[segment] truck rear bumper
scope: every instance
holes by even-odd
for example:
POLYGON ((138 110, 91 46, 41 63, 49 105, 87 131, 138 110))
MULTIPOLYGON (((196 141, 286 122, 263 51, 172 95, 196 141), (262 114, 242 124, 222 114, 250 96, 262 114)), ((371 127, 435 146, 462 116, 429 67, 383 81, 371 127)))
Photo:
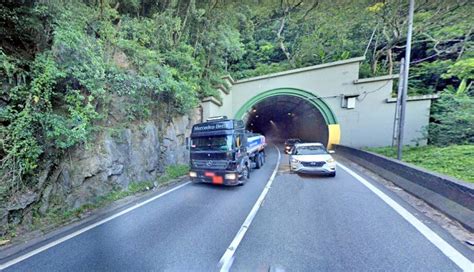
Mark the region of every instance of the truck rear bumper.
POLYGON ((240 184, 239 175, 236 171, 227 171, 205 170, 196 170, 192 169, 189 175, 192 182, 208 183, 213 184, 233 186, 240 184), (234 178, 229 178, 233 176, 234 178))

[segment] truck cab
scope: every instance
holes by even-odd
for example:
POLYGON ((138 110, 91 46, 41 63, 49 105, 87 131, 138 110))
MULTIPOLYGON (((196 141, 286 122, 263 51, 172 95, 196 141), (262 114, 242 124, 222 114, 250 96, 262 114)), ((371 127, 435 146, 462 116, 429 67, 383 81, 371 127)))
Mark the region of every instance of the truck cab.
POLYGON ((240 185, 249 178, 252 162, 247 151, 247 137, 243 121, 239 120, 228 119, 225 117, 210 119, 206 122, 194 125, 192 129, 190 148, 190 171, 189 175, 192 181, 217 184, 232 185, 240 185))

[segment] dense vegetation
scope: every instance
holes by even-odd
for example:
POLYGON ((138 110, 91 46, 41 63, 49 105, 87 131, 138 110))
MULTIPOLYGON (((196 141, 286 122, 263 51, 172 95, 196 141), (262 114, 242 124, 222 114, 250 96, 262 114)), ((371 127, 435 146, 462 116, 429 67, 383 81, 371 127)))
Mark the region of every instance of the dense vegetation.
MULTIPOLYGON (((184 113, 196 106, 200 98, 217 94, 213 87, 221 82, 220 77, 226 73, 240 78, 365 55, 366 59, 361 70, 361 77, 397 73, 398 63, 404 53, 407 1, 279 0, 210 0, 206 1, 188 0, 62 0, 8 1, 0 3, 0 82, 0 199, 10 195, 12 191, 20 191, 32 185, 43 164, 58 159, 68 148, 87 143, 92 135, 102 127, 111 103, 118 98, 125 99, 128 121, 147 119, 158 111, 169 116, 184 113)), ((417 1, 410 86, 410 94, 444 93, 433 109, 430 141, 435 144, 474 143, 473 89, 474 61, 471 16, 474 12, 472 1, 434 1, 417 1)))
MULTIPOLYGON (((404 161, 417 165, 421 167, 466 181, 474 183, 474 145, 452 145, 448 147, 427 146, 419 147, 404 147, 403 152, 403 157, 404 161)), ((367 150, 381 154, 388 157, 396 158, 397 154, 396 148, 387 147, 383 148, 370 148, 367 150)))

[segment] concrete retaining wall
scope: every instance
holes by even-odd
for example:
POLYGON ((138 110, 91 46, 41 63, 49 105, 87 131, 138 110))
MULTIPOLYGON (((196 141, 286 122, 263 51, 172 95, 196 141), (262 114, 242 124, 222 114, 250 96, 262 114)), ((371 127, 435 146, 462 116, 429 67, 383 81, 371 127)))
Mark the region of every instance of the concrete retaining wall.
POLYGON ((446 176, 432 172, 416 166, 389 158, 370 152, 337 144, 336 149, 337 153, 357 163, 387 179, 414 195, 420 198, 452 218, 458 221, 468 229, 474 232, 474 185, 446 176))

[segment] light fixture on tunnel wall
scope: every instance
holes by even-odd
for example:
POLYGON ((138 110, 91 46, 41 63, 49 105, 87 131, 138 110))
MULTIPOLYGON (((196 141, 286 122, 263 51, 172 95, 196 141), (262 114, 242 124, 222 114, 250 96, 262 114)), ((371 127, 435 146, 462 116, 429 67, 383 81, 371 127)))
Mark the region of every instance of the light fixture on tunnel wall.
POLYGON ((288 116, 291 116, 293 114, 290 112, 288 112, 288 116))
POLYGON ((342 108, 353 109, 355 108, 356 100, 356 98, 360 95, 356 94, 353 94, 355 95, 346 95, 342 96, 341 106, 342 108))
POLYGON ((259 118, 259 115, 256 115, 255 118, 259 118))
POLYGON ((257 111, 256 108, 253 108, 252 111, 253 112, 255 113, 257 111))

